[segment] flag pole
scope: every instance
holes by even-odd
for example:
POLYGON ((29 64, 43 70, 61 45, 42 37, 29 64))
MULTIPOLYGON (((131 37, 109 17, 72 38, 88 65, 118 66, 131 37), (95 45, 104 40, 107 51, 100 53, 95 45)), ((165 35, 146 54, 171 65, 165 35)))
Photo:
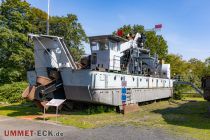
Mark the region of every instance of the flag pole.
POLYGON ((47 35, 49 35, 49 20, 50 8, 50 0, 48 0, 48 9, 47 22, 47 35))

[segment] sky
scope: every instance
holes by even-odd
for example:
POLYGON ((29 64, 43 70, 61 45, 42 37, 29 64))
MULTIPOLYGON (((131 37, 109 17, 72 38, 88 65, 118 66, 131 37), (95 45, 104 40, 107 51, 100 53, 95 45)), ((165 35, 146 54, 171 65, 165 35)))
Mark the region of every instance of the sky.
MULTIPOLYGON (((50 0, 50 16, 65 16, 69 13, 76 14, 85 31, 88 36, 110 34, 118 28, 124 25, 131 25, 138 24, 142 25, 147 29, 152 29, 155 24, 162 24, 163 26, 162 30, 157 34, 161 34, 165 39, 169 47, 169 53, 178 54, 183 56, 183 59, 188 60, 191 58, 195 58, 199 59, 203 61, 208 57, 210 57, 210 0, 50 0)), ((47 0, 26 0, 33 6, 39 8, 47 12, 47 0)))

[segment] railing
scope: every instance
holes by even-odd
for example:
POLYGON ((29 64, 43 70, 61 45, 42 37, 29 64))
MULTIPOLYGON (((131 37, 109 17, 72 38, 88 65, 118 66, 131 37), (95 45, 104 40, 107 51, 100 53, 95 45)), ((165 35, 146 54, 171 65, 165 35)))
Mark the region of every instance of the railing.
POLYGON ((196 93, 197 93, 203 97, 204 95, 203 91, 195 86, 193 83, 189 82, 176 80, 176 82, 175 80, 173 84, 178 85, 178 84, 183 85, 188 85, 192 87, 194 90, 195 88, 196 93))

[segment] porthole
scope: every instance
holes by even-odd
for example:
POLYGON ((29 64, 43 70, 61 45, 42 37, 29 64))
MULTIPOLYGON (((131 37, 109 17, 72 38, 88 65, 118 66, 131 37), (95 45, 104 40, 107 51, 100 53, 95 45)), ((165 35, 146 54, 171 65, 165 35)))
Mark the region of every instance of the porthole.
POLYGON ((116 76, 114 76, 114 80, 116 80, 116 76))

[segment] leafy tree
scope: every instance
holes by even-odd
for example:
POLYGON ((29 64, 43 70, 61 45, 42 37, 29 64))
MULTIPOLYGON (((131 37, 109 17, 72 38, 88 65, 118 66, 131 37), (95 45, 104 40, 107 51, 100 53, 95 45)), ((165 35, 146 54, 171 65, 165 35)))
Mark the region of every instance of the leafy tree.
POLYGON ((30 5, 25 1, 17 0, 6 0, 2 2, 0 6, 0 11, 1 15, 0 20, 2 21, 2 25, 7 28, 11 29, 13 31, 19 32, 25 34, 26 34, 29 32, 31 32, 32 26, 29 21, 33 19, 32 13, 30 9, 30 5))
POLYGON ((203 77, 205 69, 205 63, 195 58, 192 58, 188 61, 190 66, 189 67, 190 74, 191 76, 191 80, 190 78, 191 82, 192 82, 198 86, 200 87, 201 83, 201 78, 203 77))
POLYGON ((169 54, 168 54, 165 59, 166 63, 169 63, 171 67, 171 73, 172 77, 176 77, 174 76, 178 75, 182 77, 185 77, 186 73, 189 73, 187 72, 188 70, 188 64, 187 62, 183 60, 181 55, 169 54))
POLYGON ((134 34, 139 33, 144 33, 146 35, 147 39, 145 45, 146 48, 150 49, 152 55, 156 54, 154 53, 158 54, 160 59, 161 59, 165 58, 168 52, 168 47, 167 43, 162 36, 158 36, 154 31, 145 31, 144 26, 140 25, 132 25, 134 26, 128 25, 123 25, 125 26, 121 27, 114 32, 115 35, 118 30, 122 30, 123 32, 123 36, 121 37, 126 38, 126 35, 130 33, 134 34))
POLYGON ((27 2, 19 0, 6 0, 1 3, 0 8, 1 17, 0 18, 1 22, 0 33, 0 39, 1 37, 0 44, 0 82, 6 82, 19 81, 25 79, 26 71, 33 62, 33 57, 32 48, 28 48, 26 47, 27 41, 27 36, 26 34, 31 31, 32 27, 32 26, 29 22, 33 17, 31 14, 30 6, 27 2))
POLYGON ((207 65, 205 68, 203 75, 204 76, 210 76, 210 65, 207 65))
MULTIPOLYGON (((187 74, 188 68, 188 64, 187 62, 183 60, 181 55, 169 54, 168 54, 165 59, 167 64, 168 63, 169 63, 171 67, 171 75, 173 79, 178 78, 180 78, 181 81, 188 81, 188 77, 189 77, 187 74)), ((174 99, 181 99, 182 97, 182 93, 188 91, 189 89, 189 87, 185 85, 174 85, 174 99)))
MULTIPOLYGON (((50 35, 61 36, 59 37, 64 37, 65 42, 71 53, 75 61, 79 61, 81 57, 84 53, 84 46, 83 48, 82 43, 83 41, 88 42, 87 37, 83 28, 82 29, 82 25, 78 22, 77 16, 72 14, 68 14, 67 16, 61 16, 63 17, 55 16, 51 16, 50 19, 50 35)), ((35 18, 30 22, 33 24, 34 30, 33 32, 36 33, 46 34, 46 23, 47 13, 37 8, 32 7, 32 10, 35 18)))
POLYGON ((83 29, 81 24, 79 23, 78 22, 77 16, 72 14, 69 14, 65 17, 61 17, 55 16, 57 17, 51 17, 50 24, 50 34, 64 37, 65 42, 70 51, 71 52, 74 59, 74 60, 79 61, 81 57, 84 53, 84 48, 82 45, 82 41, 88 42, 87 37, 84 30, 83 29))
MULTIPOLYGON (((41 10, 34 7, 30 7, 30 4, 25 1, 19 0, 4 0, 0 5, 0 38, 1 36, 0 45, 0 83, 10 82, 17 81, 26 80, 26 72, 33 64, 33 47, 27 47, 28 41, 27 34, 30 33, 46 34, 46 22, 47 14, 41 10)), ((72 53, 75 60, 79 60, 81 56, 84 52, 83 48, 79 47, 82 43, 82 41, 87 41, 86 35, 81 25, 78 21, 76 15, 69 14, 67 17, 50 17, 51 26, 50 30, 50 34, 64 37, 68 47, 72 53)))
POLYGON ((145 43, 146 47, 146 48, 150 49, 151 53, 152 54, 156 54, 154 53, 158 54, 158 55, 160 59, 164 59, 168 53, 168 46, 166 42, 162 36, 157 35, 155 34, 157 33, 153 32, 149 31, 151 32, 146 32, 146 35, 147 39, 145 43))
POLYGON ((31 7, 31 10, 34 18, 32 19, 34 20, 29 21, 32 25, 33 29, 32 27, 32 32, 38 34, 46 34, 46 27, 47 15, 48 17, 47 13, 37 8, 33 7, 31 7))

